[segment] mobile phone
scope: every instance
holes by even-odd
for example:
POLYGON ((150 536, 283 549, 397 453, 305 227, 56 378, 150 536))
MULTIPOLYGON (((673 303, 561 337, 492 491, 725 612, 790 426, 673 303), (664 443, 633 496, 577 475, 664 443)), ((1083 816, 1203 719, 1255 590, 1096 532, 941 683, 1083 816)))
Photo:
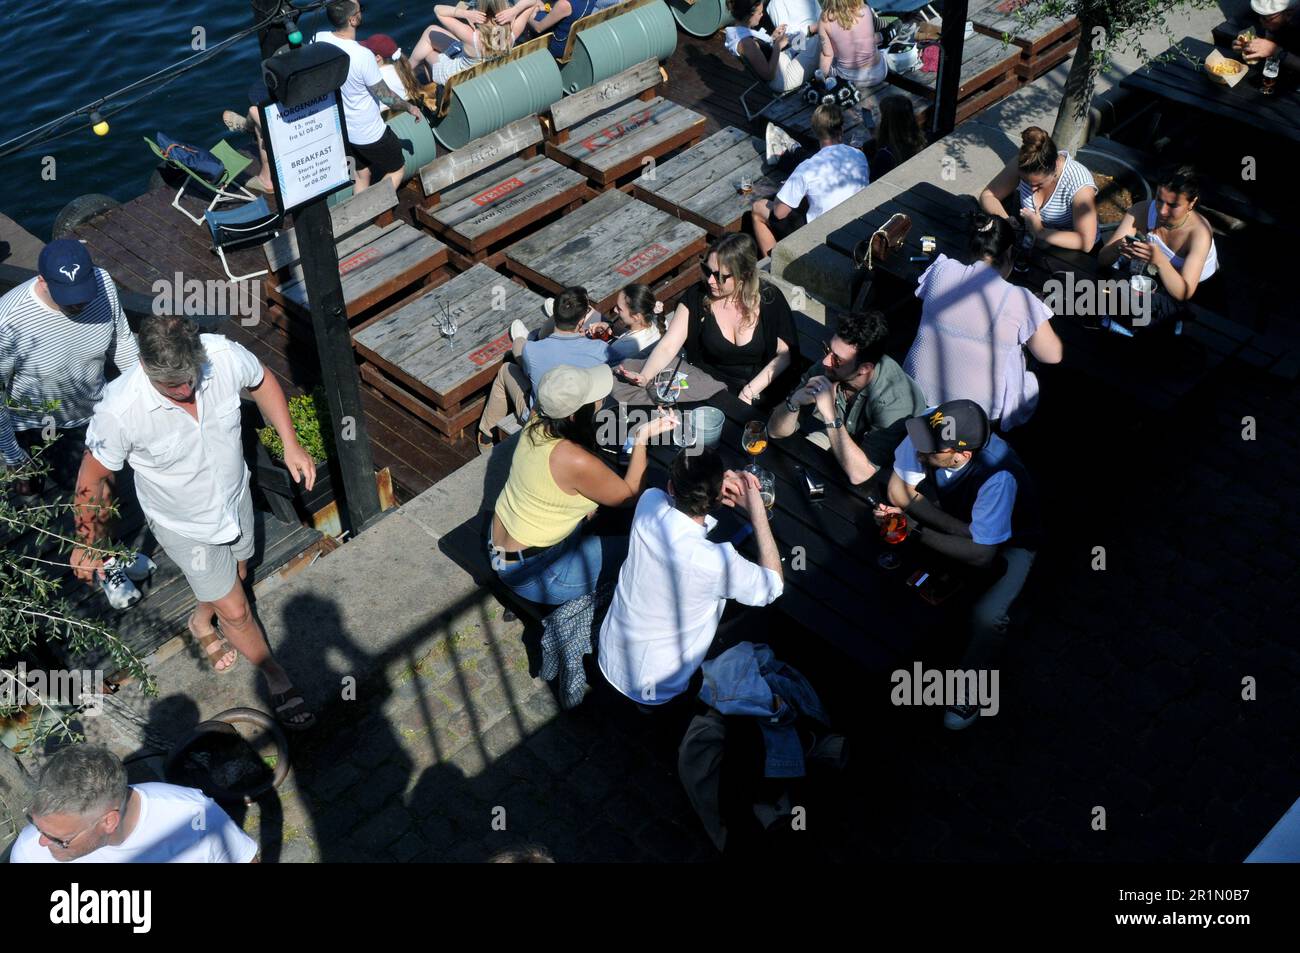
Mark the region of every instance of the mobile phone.
POLYGON ((804 468, 799 466, 798 470, 803 478, 805 489, 810 500, 816 501, 824 498, 825 487, 825 483, 804 468))
POLYGON ((907 584, 916 590, 923 599, 932 605, 941 605, 959 591, 962 587, 961 581, 949 572, 934 572, 922 569, 917 571, 907 580, 907 584))

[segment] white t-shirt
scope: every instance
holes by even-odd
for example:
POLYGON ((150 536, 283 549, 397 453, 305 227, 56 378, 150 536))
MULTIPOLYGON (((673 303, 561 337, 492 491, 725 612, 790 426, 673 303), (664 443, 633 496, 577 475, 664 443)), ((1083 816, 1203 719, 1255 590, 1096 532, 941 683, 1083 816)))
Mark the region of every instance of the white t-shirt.
POLYGON ((729 598, 751 606, 766 606, 780 596, 784 586, 778 574, 741 556, 731 543, 717 544, 705 538, 714 521, 701 525, 675 508, 673 501, 663 490, 649 489, 642 496, 635 510, 628 556, 621 569, 613 601, 600 631, 598 660, 601 671, 612 686, 631 699, 650 705, 664 704, 683 692, 706 655, 729 598))
MULTIPOLYGON (((131 786, 140 800, 140 813, 134 829, 121 845, 105 846, 69 863, 250 863, 258 852, 258 844, 236 825, 223 809, 199 790, 163 783, 145 783, 131 786)), ((47 848, 39 844, 40 833, 29 823, 17 838, 11 853, 10 863, 60 863, 47 848)))
MULTIPOLYGON (((354 40, 343 39, 326 30, 316 34, 314 42, 325 42, 336 46, 348 54, 351 61, 346 79, 341 89, 348 141, 355 145, 367 145, 378 141, 385 134, 386 126, 382 119, 380 104, 369 90, 370 86, 377 85, 383 78, 373 52, 354 40)), ((404 91, 399 86, 393 90, 400 94, 404 91)))
MULTIPOLYGON (((970 523, 972 540, 980 545, 999 545, 1012 537, 1012 518, 1018 486, 1015 477, 1006 470, 991 475, 980 488, 973 506, 970 523)), ((908 435, 899 445, 895 452, 894 471, 910 487, 917 487, 926 477, 926 469, 917 456, 912 439, 908 435)), ((1009 452, 1009 446, 996 434, 992 434, 986 447, 979 452, 994 464, 1009 452)), ((933 471, 936 484, 941 487, 962 478, 970 464, 961 467, 937 469, 933 471)), ((931 414, 936 408, 927 408, 924 416, 931 414)))
POLYGON ((198 420, 155 390, 139 364, 107 385, 85 433, 87 450, 108 469, 117 472, 128 462, 133 468, 138 499, 144 514, 153 522, 198 543, 228 544, 240 536, 239 506, 250 482, 241 439, 241 389, 257 387, 263 377, 262 363, 244 347, 219 335, 201 334, 207 357, 196 391, 198 420))
POLYGON ((806 196, 810 202, 806 220, 810 223, 869 185, 870 173, 868 162, 863 151, 841 143, 820 148, 817 153, 800 163, 777 194, 777 200, 796 209, 806 196))
POLYGON ((767 5, 768 15, 775 26, 786 24, 788 32, 793 33, 799 31, 807 33, 808 27, 818 22, 821 15, 821 8, 818 0, 770 0, 767 5))
POLYGON ((396 66, 391 63, 387 63, 380 67, 381 77, 388 87, 396 94, 404 99, 408 98, 406 88, 397 70, 396 66))
POLYGON ((766 31, 762 29, 754 29, 744 26, 727 26, 724 31, 724 47, 735 56, 740 57, 739 45, 742 40, 751 37, 770 45, 773 37, 766 31))

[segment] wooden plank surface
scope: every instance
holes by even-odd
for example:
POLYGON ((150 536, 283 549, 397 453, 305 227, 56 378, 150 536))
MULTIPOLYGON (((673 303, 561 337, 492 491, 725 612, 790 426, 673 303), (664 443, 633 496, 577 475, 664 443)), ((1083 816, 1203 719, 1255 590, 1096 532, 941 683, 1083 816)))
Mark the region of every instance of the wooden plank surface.
POLYGON ((568 129, 596 114, 658 85, 662 80, 659 64, 655 59, 648 59, 610 78, 564 98, 551 106, 550 113, 552 129, 558 132, 568 129))
POLYGON ((1016 17, 1013 6, 1005 0, 989 0, 972 8, 968 15, 968 19, 978 33, 1001 40, 1006 35, 1010 42, 1021 48, 1028 54, 1035 54, 1064 37, 1079 29, 1078 17, 1043 16, 1033 27, 1025 27, 1016 17))
POLYGON ((472 141, 465 146, 438 157, 422 167, 419 174, 425 195, 432 196, 481 171, 542 141, 542 128, 536 116, 529 116, 513 122, 491 134, 472 141))
POLYGON ((659 155, 656 145, 702 126, 702 116, 662 97, 657 97, 649 101, 634 101, 606 114, 595 117, 573 128, 569 140, 557 147, 562 154, 586 167, 604 172, 630 162, 634 166, 641 164, 642 157, 659 155))
MULTIPOLYGON (((402 280, 412 272, 430 271, 445 262, 446 246, 424 233, 402 222, 384 232, 376 241, 340 260, 340 271, 345 302, 351 317, 366 297, 384 289, 389 283, 402 280)), ((304 282, 300 279, 281 287, 281 294, 288 300, 307 310, 308 298, 304 282)))
MULTIPOLYGON (((1021 56, 1018 48, 1005 44, 1000 40, 979 33, 965 40, 958 92, 959 100, 971 94, 1000 76, 1013 71, 1021 56)), ((891 83, 919 92, 933 94, 939 72, 929 73, 918 68, 904 74, 891 74, 891 83)))
POLYGON ((534 219, 544 212, 574 200, 586 192, 586 177, 546 157, 538 157, 531 159, 516 159, 449 190, 443 197, 443 204, 429 211, 432 220, 454 233, 471 247, 479 246, 486 235, 503 230, 513 231, 520 219, 534 219))
MULTIPOLYGON (((337 240, 368 224, 381 214, 397 205, 398 200, 393 186, 386 178, 330 209, 332 231, 337 240)), ((301 258, 294 229, 290 228, 263 245, 271 271, 277 272, 301 258)))

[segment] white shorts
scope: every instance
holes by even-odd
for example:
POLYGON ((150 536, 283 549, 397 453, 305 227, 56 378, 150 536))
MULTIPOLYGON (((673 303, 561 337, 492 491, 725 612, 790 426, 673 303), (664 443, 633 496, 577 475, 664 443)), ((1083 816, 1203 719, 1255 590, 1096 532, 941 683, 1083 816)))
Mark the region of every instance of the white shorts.
POLYGON ((821 48, 815 38, 809 38, 809 42, 803 51, 792 56, 789 47, 779 53, 777 74, 769 82, 769 86, 774 92, 781 93, 789 92, 799 88, 817 71, 821 48))

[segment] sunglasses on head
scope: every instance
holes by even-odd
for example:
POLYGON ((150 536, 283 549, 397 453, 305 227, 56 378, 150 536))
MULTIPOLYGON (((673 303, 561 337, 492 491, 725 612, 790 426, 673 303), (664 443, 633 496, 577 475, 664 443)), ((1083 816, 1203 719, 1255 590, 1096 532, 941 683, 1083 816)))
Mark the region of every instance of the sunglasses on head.
POLYGON ((706 281, 711 277, 715 279, 720 285, 733 277, 730 273, 724 273, 719 270, 713 270, 708 267, 706 263, 700 262, 700 269, 706 281))

